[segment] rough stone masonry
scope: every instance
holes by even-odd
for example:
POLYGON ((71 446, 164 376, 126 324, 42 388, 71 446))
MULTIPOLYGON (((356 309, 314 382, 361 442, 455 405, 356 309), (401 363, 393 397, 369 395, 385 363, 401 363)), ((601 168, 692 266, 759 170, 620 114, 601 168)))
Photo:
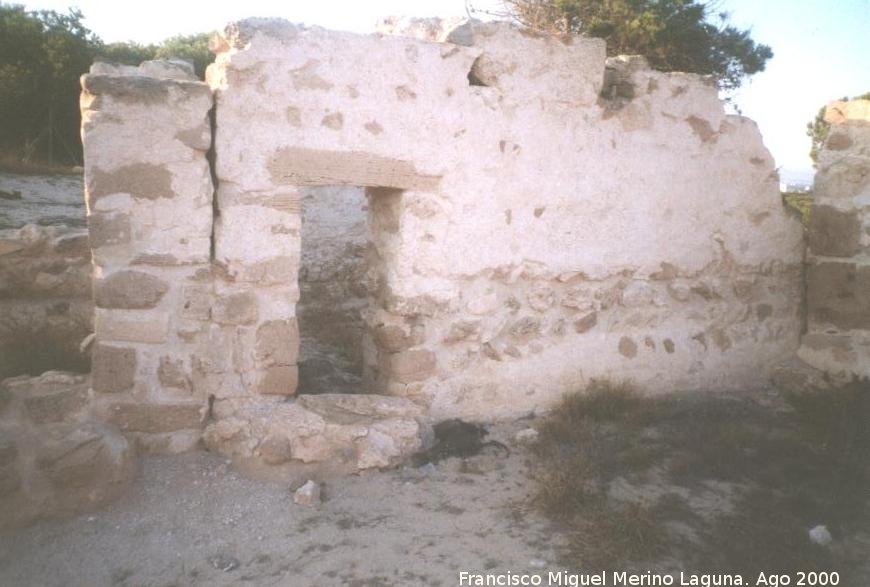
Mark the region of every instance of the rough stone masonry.
POLYGON ((250 19, 228 27, 216 44, 217 58, 201 84, 179 63, 147 63, 135 69, 98 64, 81 80, 86 191, 95 273, 95 341, 92 383, 101 415, 154 451, 179 451, 201 439, 223 453, 274 463, 346 459, 359 468, 384 466, 419 447, 428 422, 454 417, 488 420, 539 411, 596 376, 629 380, 648 392, 739 388, 762 384, 775 364, 795 353, 800 335, 801 225, 783 210, 773 162, 753 121, 725 113, 712 83, 696 75, 651 71, 640 58, 605 59, 604 41, 579 37, 563 40, 533 35, 502 23, 456 22, 435 32, 411 26, 397 34, 359 35, 298 26, 281 20, 250 19), (298 381, 300 208, 308 186, 365 187, 368 204, 367 298, 363 318, 364 395, 292 398, 298 381))
POLYGON ((798 356, 813 367, 840 378, 862 377, 870 379, 870 100, 831 102, 824 115, 831 128, 819 155, 819 166, 813 189, 814 201, 810 216, 809 249, 807 264, 807 332, 803 337, 798 356))

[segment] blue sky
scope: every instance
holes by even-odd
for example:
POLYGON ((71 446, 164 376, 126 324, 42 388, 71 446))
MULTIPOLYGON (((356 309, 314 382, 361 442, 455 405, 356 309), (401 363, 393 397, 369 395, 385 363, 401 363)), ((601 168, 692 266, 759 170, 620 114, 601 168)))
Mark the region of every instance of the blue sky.
MULTIPOLYGON (((831 100, 870 91, 870 0, 717 0, 718 9, 730 12, 732 22, 743 28, 752 28, 754 39, 772 46, 775 55, 764 72, 755 76, 734 98, 742 113, 758 121, 766 144, 786 177, 809 179, 813 173, 808 154, 809 142, 804 132, 806 122, 812 119, 820 106, 831 100)), ((107 42, 129 40, 152 42, 177 34, 186 34, 220 29, 228 22, 249 16, 279 16, 297 22, 356 32, 370 32, 378 18, 389 15, 452 16, 465 14, 465 0, 256 0, 232 1, 138 0, 134 2, 115 0, 38 0, 24 3, 30 9, 44 8, 63 10, 74 4, 84 11, 87 25, 107 42)), ((469 0, 473 6, 486 9, 498 6, 498 0, 469 0)))

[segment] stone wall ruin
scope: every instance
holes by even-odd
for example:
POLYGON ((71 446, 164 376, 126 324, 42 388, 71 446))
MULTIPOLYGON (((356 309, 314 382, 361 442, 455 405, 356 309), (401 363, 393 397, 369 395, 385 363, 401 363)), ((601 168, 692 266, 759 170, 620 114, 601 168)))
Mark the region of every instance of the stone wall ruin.
POLYGON ((835 377, 848 380, 853 377, 870 378, 870 100, 855 100, 846 102, 833 102, 827 108, 825 118, 831 128, 818 157, 818 167, 813 190, 814 199, 810 217, 806 286, 807 298, 807 333, 803 336, 798 356, 810 365, 835 377))
POLYGON ((185 450, 199 440, 229 455, 254 456, 270 464, 343 458, 358 468, 388 465, 421 444, 428 422, 453 417, 489 420, 540 411, 597 376, 631 380, 647 392, 730 389, 761 384, 775 364, 795 353, 800 333, 802 229, 782 208, 774 165, 752 120, 725 114, 715 88, 697 75, 653 72, 638 58, 605 59, 603 41, 578 37, 565 41, 531 35, 501 23, 461 22, 437 42, 393 35, 358 35, 297 26, 283 21, 252 19, 230 26, 217 42, 217 59, 203 84, 176 65, 144 64, 137 69, 98 65, 81 81, 86 188, 95 271, 96 341, 93 357, 93 388, 104 417, 157 451, 185 450), (368 236, 354 241, 356 298, 362 340, 359 350, 364 395, 294 396, 299 380, 299 272, 305 261, 304 206, 317 186, 354 186, 365 191, 368 236))

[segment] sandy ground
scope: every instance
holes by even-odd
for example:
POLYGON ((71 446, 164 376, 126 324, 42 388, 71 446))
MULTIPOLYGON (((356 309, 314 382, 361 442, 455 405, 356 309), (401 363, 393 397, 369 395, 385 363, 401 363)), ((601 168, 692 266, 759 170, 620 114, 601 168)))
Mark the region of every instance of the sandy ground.
MULTIPOLYGON (((545 573, 556 568, 554 534, 546 521, 528 508, 528 496, 533 484, 526 471, 526 449, 512 444, 510 457, 493 449, 463 461, 453 457, 434 467, 409 467, 327 481, 324 502, 316 507, 295 505, 287 482, 256 481, 243 477, 221 458, 201 452, 171 457, 143 458, 140 476, 132 490, 107 509, 62 522, 43 522, 21 532, 0 534, 0 585, 78 586, 117 585, 157 586, 182 585, 457 585, 459 571, 545 573), (215 567, 236 567, 226 571, 215 567)), ((496 427, 489 437, 508 442, 523 423, 496 427)))

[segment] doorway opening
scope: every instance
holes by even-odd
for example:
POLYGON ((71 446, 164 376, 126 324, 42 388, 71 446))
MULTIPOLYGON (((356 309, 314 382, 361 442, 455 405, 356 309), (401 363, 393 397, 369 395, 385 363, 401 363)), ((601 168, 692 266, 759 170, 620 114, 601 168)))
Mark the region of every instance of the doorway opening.
POLYGON ((363 375, 365 326, 364 313, 370 305, 376 278, 373 274, 370 251, 371 241, 368 223, 368 202, 363 187, 336 185, 303 188, 301 195, 301 258, 299 276, 300 299, 296 310, 300 336, 299 377, 298 394, 342 393, 347 394, 364 393, 363 375))

